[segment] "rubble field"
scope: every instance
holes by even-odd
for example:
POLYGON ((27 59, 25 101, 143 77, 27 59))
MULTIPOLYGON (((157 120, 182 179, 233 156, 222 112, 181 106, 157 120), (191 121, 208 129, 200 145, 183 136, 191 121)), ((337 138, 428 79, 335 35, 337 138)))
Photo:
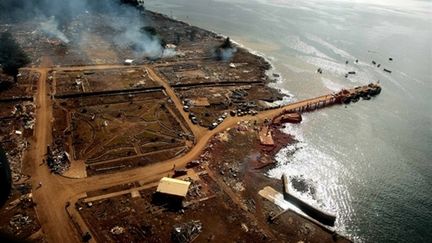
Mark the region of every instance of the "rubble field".
POLYGON ((189 112, 189 117, 193 123, 199 124, 201 126, 211 128, 220 123, 229 116, 239 115, 238 116, 254 114, 268 107, 268 102, 279 99, 276 93, 263 84, 256 84, 250 85, 238 84, 231 86, 227 86, 180 88, 175 89, 176 93, 182 100, 184 105, 184 109, 189 112))
POLYGON ((41 228, 35 209, 36 204, 33 201, 31 192, 31 186, 28 184, 17 184, 9 200, 5 204, 0 212, 0 233, 10 235, 15 237, 14 240, 30 240, 33 242, 44 242, 43 236, 40 232, 41 228))
MULTIPOLYGON (((236 82, 239 83, 264 82, 268 79, 264 72, 269 68, 269 64, 262 58, 252 54, 243 49, 239 48, 233 55, 231 59, 223 61, 218 61, 214 58, 212 59, 192 60, 192 61, 161 65, 162 64, 157 65, 158 72, 164 76, 173 87, 182 86, 204 84, 212 84, 216 83, 220 84, 236 82)), ((223 37, 215 46, 219 45, 223 41, 223 37)))
POLYGON ((133 67, 131 68, 114 68, 98 70, 98 69, 93 70, 71 71, 54 71, 51 77, 52 77, 55 88, 55 94, 59 96, 83 93, 129 90, 147 88, 156 88, 161 86, 152 80, 149 76, 146 68, 141 68, 133 67))
POLYGON ((0 70, 0 101, 7 101, 12 99, 31 100, 36 90, 36 84, 39 79, 40 74, 36 72, 27 70, 20 70, 20 74, 19 72, 16 83, 11 76, 4 75, 0 70))
MULTIPOLYGON (((85 162, 88 175, 118 171, 176 157, 187 152, 194 140, 178 109, 164 97, 160 100, 160 90, 164 92, 160 84, 152 79, 148 72, 149 67, 173 88, 184 104, 192 123, 212 129, 218 125, 229 115, 240 115, 254 114, 267 107, 267 103, 283 98, 280 92, 265 85, 271 80, 265 74, 271 65, 262 58, 231 42, 226 38, 204 30, 150 11, 145 11, 143 18, 151 25, 142 28, 153 33, 165 43, 164 50, 173 50, 172 55, 161 58, 137 57, 133 46, 119 46, 114 41, 117 33, 108 22, 114 22, 123 16, 111 16, 105 13, 80 14, 72 21, 62 25, 61 30, 69 40, 67 43, 52 36, 48 36, 36 26, 30 33, 27 22, 16 23, 16 30, 13 34, 25 48, 31 48, 30 53, 44 56, 55 68, 49 72, 48 79, 54 104, 54 127, 53 132, 54 142, 50 148, 51 156, 47 161, 54 172, 62 173, 68 170, 71 162, 79 160, 85 162), (132 66, 114 67, 108 64, 122 64, 128 58, 134 59, 132 66), (25 38, 33 41, 33 46, 29 47, 22 43, 25 38), (226 59, 221 57, 221 52, 229 52, 230 57, 226 59), (86 29, 84 23, 92 23, 92 29, 86 29), (145 96, 149 99, 144 101, 139 98, 145 96), (135 100, 135 104, 130 105, 131 100, 135 100), (96 64, 95 69, 88 66, 96 64), (151 99, 159 101, 153 103, 151 99)), ((39 64, 41 60, 33 58, 33 64, 39 64)))
POLYGON ((12 173, 12 178, 13 182, 17 182, 27 177, 24 172, 23 160, 25 153, 29 147, 30 143, 29 141, 33 134, 35 105, 31 102, 25 101, 23 102, 0 102, 0 143, 4 150, 7 151, 6 156, 7 156, 12 173))
MULTIPOLYGON (((98 242, 130 242, 134 241, 159 242, 170 242, 174 236, 174 227, 185 227, 189 223, 195 226, 196 242, 226 240, 233 242, 259 242, 266 238, 265 233, 260 230, 252 219, 229 199, 228 195, 219 189, 217 185, 209 176, 204 174, 197 181, 193 181, 185 201, 186 208, 179 210, 175 210, 159 202, 155 202, 154 195, 155 187, 140 191, 138 197, 132 197, 130 193, 121 196, 90 202, 79 201, 76 206, 98 242)), ((183 235, 193 234, 194 228, 184 230, 183 235)))
MULTIPOLYGON (((33 103, 29 101, 12 101, 8 102, 2 101, 0 104, 0 144, 7 153, 6 154, 11 171, 12 181, 12 192, 5 204, 0 211, 0 233, 2 233, 15 236, 18 240, 28 239, 41 228, 34 209, 34 204, 31 195, 31 186, 28 182, 28 168, 25 163, 27 162, 26 153, 30 147, 30 139, 33 135, 34 117, 35 108, 33 103)), ((33 240, 36 242, 42 242, 39 236, 34 236, 33 240)))
POLYGON ((264 175, 267 171, 275 166, 275 156, 282 148, 288 144, 293 144, 297 142, 289 135, 283 133, 280 129, 283 125, 271 125, 270 128, 273 139, 279 142, 272 146, 261 145, 258 135, 264 124, 252 122, 240 124, 236 127, 227 131, 223 132, 216 136, 206 149, 201 157, 201 163, 208 164, 208 167, 221 182, 221 187, 230 188, 238 197, 239 204, 243 205, 245 209, 253 214, 259 222, 263 222, 262 226, 266 228, 275 239, 280 242, 350 242, 350 241, 337 235, 329 233, 329 230, 325 229, 320 226, 305 219, 294 212, 290 211, 282 215, 271 223, 269 218, 283 211, 278 206, 260 196, 257 192, 269 185, 282 193, 282 184, 280 180, 272 179, 264 175))
MULTIPOLYGON (((114 64, 123 63, 124 59, 133 58, 138 63, 162 62, 157 60, 151 60, 136 55, 136 51, 132 45, 121 45, 115 42, 120 30, 113 28, 113 23, 122 22, 131 17, 125 13, 114 16, 109 12, 99 11, 101 12, 83 13, 78 13, 71 21, 62 24, 61 30, 70 41, 66 43, 59 39, 53 36, 48 36, 43 31, 40 24, 47 20, 43 18, 26 21, 17 22, 12 24, 6 23, 0 23, 0 32, 4 32, 13 28, 12 34, 26 52, 30 55, 33 65, 40 65, 42 56, 49 57, 55 65, 64 66, 70 66, 100 64, 114 64)), ((163 15, 149 11, 145 11, 144 20, 157 30, 157 35, 161 37, 166 43, 175 44, 181 51, 172 58, 164 58, 163 62, 196 59, 211 58, 214 47, 217 43, 215 34, 179 21, 170 19, 163 15), (195 45, 200 41, 200 46, 205 47, 201 49, 195 45)))
MULTIPOLYGON (((217 242, 224 240, 231 242, 350 242, 335 234, 330 234, 328 230, 290 211, 285 213, 272 222, 268 219, 282 211, 278 206, 258 195, 258 191, 269 185, 279 191, 283 190, 281 182, 264 176, 263 172, 274 165, 274 157, 283 145, 265 146, 260 144, 258 134, 261 124, 250 122, 240 124, 236 127, 221 133, 214 137, 198 160, 194 161, 187 166, 196 176, 185 175, 176 178, 192 182, 181 207, 173 207, 170 200, 157 200, 155 186, 143 189, 139 182, 130 183, 87 193, 87 197, 79 200, 75 206, 98 242, 129 242, 134 241, 159 242, 189 242, 193 239, 197 242, 217 242)), ((292 137, 281 132, 277 126, 272 129, 274 138, 287 144, 296 142, 292 137)), ((149 185, 157 185, 156 181, 149 185)))
POLYGON ((168 97, 160 91, 155 92, 137 93, 126 95, 94 96, 77 98, 57 99, 54 105, 54 125, 53 132, 55 140, 52 152, 57 155, 67 152, 68 156, 62 156, 54 167, 63 167, 68 163, 62 160, 85 160, 88 175, 110 172, 148 164, 169 159, 183 154, 189 150, 193 141, 193 137, 184 120, 168 97))

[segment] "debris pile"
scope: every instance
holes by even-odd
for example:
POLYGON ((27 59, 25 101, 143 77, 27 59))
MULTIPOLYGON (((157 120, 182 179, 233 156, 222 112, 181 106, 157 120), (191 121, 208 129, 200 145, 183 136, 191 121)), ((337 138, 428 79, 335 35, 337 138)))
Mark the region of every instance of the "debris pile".
POLYGON ((25 151, 29 145, 26 138, 31 132, 34 126, 34 112, 35 108, 33 103, 29 102, 23 102, 12 107, 10 113, 6 116, 0 117, 0 141, 5 149, 7 158, 11 168, 13 182, 19 181, 23 177, 22 170, 22 159, 25 151))
POLYGON ((125 232, 125 228, 120 226, 117 226, 113 227, 110 231, 111 234, 115 235, 119 235, 124 233, 125 232))
POLYGON ((191 179, 187 181, 190 181, 191 183, 191 184, 188 190, 188 192, 187 194, 189 198, 198 198, 202 196, 202 191, 201 193, 202 185, 197 181, 195 181, 191 179))
POLYGON ((35 106, 32 102, 24 102, 24 103, 16 105, 13 110, 11 114, 16 120, 14 122, 19 121, 20 124, 26 129, 33 129, 35 122, 34 116, 35 106))
POLYGON ((17 231, 23 228, 29 224, 33 222, 32 221, 29 216, 21 214, 16 214, 16 215, 12 217, 9 223, 9 224, 13 229, 17 231))
POLYGON ((28 145, 27 141, 24 141, 22 137, 20 137, 20 135, 14 133, 10 138, 16 146, 7 152, 6 155, 10 164, 12 174, 12 178, 14 182, 16 182, 20 180, 23 176, 21 169, 22 160, 24 152, 28 145))
POLYGON ((179 224, 174 226, 173 229, 171 237, 172 237, 172 241, 178 243, 187 243, 191 242, 197 238, 202 231, 202 223, 198 220, 192 220, 192 221, 185 223, 179 224))
POLYGON ((193 168, 198 166, 202 163, 198 160, 195 160, 191 161, 186 164, 186 168, 193 168))
POLYGON ((51 147, 48 147, 47 156, 47 164, 51 171, 52 172, 59 174, 61 174, 68 170, 70 166, 70 158, 69 154, 65 151, 63 150, 61 146, 55 146, 54 150, 49 148, 51 147))

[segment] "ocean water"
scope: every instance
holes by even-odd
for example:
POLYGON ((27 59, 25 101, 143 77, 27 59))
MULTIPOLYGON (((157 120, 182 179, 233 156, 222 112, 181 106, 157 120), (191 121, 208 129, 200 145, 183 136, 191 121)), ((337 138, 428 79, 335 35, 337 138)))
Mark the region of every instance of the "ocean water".
POLYGON ((432 2, 408 0, 307 0, 154 0, 145 2, 148 9, 160 12, 203 28, 229 36, 239 43, 265 56, 282 76, 281 81, 276 85, 293 95, 287 102, 319 95, 379 80, 384 90, 378 97, 346 106, 337 106, 305 115, 302 124, 288 126, 285 131, 294 135, 300 142, 284 149, 277 155, 278 167, 267 174, 278 179, 282 173, 305 179, 316 189, 315 194, 300 194, 303 198, 326 209, 337 213, 336 230, 357 242, 432 242, 432 45, 432 2), (356 71, 356 75, 344 76, 348 71, 356 71), (322 75, 316 73, 318 66, 324 70, 322 75), (383 67, 392 70, 391 74, 384 72, 383 67), (380 69, 373 65, 372 60, 380 64, 380 69))

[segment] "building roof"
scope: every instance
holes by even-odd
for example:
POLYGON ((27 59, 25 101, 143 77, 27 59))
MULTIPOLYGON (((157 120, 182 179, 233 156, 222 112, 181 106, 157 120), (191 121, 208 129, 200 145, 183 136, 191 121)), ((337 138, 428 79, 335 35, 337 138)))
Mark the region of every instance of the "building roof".
POLYGON ((156 191, 160 193, 161 193, 178 196, 183 197, 185 197, 188 191, 188 189, 191 183, 186 181, 164 177, 160 180, 160 181, 156 191))

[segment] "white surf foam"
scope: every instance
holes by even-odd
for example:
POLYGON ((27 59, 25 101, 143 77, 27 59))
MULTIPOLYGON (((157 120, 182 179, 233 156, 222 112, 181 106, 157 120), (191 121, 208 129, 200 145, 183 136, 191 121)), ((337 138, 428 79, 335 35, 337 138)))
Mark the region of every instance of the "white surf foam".
POLYGON ((327 78, 321 77, 321 80, 325 86, 327 88, 332 91, 337 92, 341 90, 341 89, 348 88, 343 85, 334 81, 331 80, 327 78))
POLYGON ((319 44, 325 47, 333 52, 333 53, 338 55, 342 57, 343 58, 351 60, 355 59, 352 55, 345 51, 326 41, 319 37, 312 34, 306 34, 306 38, 319 44))
POLYGON ((289 190, 295 195, 312 205, 321 208, 326 211, 336 213, 337 217, 335 228, 337 231, 349 237, 345 225, 346 220, 352 216, 353 212, 351 205, 352 201, 347 187, 342 181, 352 176, 347 171, 336 159, 316 146, 307 142, 303 131, 301 127, 309 120, 308 116, 304 116, 303 125, 299 124, 288 124, 283 130, 283 132, 293 135, 299 142, 288 146, 284 148, 276 155, 277 167, 269 171, 267 175, 273 178, 280 179, 284 172, 289 178, 297 177, 301 177, 308 181, 312 181, 312 185, 315 189, 315 194, 303 193, 299 192, 290 185, 289 190))

